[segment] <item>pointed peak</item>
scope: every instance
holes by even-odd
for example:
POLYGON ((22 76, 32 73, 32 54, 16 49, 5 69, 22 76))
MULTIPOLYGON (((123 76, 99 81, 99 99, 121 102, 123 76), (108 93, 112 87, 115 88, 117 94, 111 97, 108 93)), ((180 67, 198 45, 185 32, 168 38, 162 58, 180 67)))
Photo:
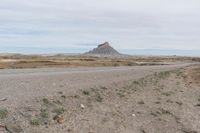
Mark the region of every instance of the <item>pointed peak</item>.
POLYGON ((102 44, 98 45, 98 47, 109 46, 110 46, 109 42, 105 42, 102 44))

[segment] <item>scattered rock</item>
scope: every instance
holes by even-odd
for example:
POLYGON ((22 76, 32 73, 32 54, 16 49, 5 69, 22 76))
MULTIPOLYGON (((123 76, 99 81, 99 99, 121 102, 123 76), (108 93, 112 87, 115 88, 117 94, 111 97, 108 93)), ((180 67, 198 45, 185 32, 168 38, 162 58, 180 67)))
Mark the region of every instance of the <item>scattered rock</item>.
POLYGON ((147 133, 144 129, 141 129, 139 130, 143 133, 147 133))
POLYGON ((82 104, 79 106, 83 109, 85 109, 85 106, 82 104))
POLYGON ((8 125, 7 123, 5 127, 6 129, 9 133, 21 133, 23 131, 20 125, 16 123, 8 123, 8 125))
POLYGON ((68 133, 69 132, 73 131, 71 129, 67 129, 68 133))
POLYGON ((61 91, 59 91, 58 94, 63 94, 63 92, 61 91))
POLYGON ((60 96, 65 99, 66 99, 66 96, 64 95, 60 96))
POLYGON ((183 128, 181 129, 183 133, 196 133, 198 132, 187 128, 183 128))
POLYGON ((181 106, 183 103, 179 101, 176 101, 176 105, 177 104, 181 106))
POLYGON ((161 104, 161 102, 160 101, 156 101, 155 104, 161 104))
POLYGON ((143 100, 142 100, 137 103, 139 104, 145 104, 143 100))
POLYGON ((4 124, 0 124, 0 128, 5 128, 5 125, 4 124))
POLYGON ((199 103, 194 106, 200 107, 200 103, 199 103))
POLYGON ((132 114, 132 117, 136 117, 136 115, 134 114, 132 114))
POLYGON ((0 102, 5 101, 8 99, 6 98, 2 98, 1 100, 0 98, 0 102))
POLYGON ((165 102, 169 103, 173 103, 173 101, 169 99, 165 102))
POLYGON ((65 120, 64 121, 64 116, 62 115, 56 115, 54 118, 54 120, 58 122, 59 124, 63 124, 65 120))

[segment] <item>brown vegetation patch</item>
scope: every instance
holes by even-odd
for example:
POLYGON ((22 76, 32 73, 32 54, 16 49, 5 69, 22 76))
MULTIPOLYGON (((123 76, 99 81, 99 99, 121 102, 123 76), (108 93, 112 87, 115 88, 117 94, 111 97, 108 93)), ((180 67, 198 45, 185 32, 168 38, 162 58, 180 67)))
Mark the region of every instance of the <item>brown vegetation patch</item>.
POLYGON ((152 65, 163 65, 172 64, 176 62, 199 62, 200 58, 184 57, 168 56, 170 57, 162 57, 140 56, 142 57, 137 56, 123 57, 124 58, 104 57, 86 56, 80 55, 72 56, 68 56, 60 54, 51 56, 34 55, 30 55, 12 54, 14 55, 0 56, 0 69, 11 69, 32 68, 36 68, 59 67, 63 68, 68 67, 91 67, 112 66, 134 66, 139 65, 137 66, 152 65))

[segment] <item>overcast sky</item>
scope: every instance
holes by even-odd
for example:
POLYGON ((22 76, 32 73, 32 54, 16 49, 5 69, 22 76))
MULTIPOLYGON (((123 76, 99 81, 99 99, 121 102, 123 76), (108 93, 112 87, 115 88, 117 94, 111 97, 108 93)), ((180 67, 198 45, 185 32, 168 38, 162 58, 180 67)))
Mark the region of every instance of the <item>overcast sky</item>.
POLYGON ((200 50, 200 0, 0 0, 0 49, 19 48, 25 47, 28 48, 51 48, 80 49, 88 49, 92 48, 96 45, 105 41, 109 41, 113 47, 119 50, 144 49, 167 49, 190 50, 200 50))

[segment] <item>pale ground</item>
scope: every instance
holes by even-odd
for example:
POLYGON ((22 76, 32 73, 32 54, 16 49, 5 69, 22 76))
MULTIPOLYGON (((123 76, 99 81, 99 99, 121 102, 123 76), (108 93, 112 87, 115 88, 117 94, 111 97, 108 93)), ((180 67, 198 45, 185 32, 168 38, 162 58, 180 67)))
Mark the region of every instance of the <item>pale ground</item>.
POLYGON ((200 90, 198 85, 191 85, 192 83, 188 81, 184 75, 187 68, 190 64, 185 64, 168 65, 156 66, 144 66, 122 67, 108 67, 86 68, 66 68, 30 69, 8 70, 0 70, 0 118, 1 118, 1 110, 6 109, 8 112, 5 118, 0 120, 0 133, 12 132, 37 133, 96 133, 184 133, 195 133, 200 132, 200 90))

